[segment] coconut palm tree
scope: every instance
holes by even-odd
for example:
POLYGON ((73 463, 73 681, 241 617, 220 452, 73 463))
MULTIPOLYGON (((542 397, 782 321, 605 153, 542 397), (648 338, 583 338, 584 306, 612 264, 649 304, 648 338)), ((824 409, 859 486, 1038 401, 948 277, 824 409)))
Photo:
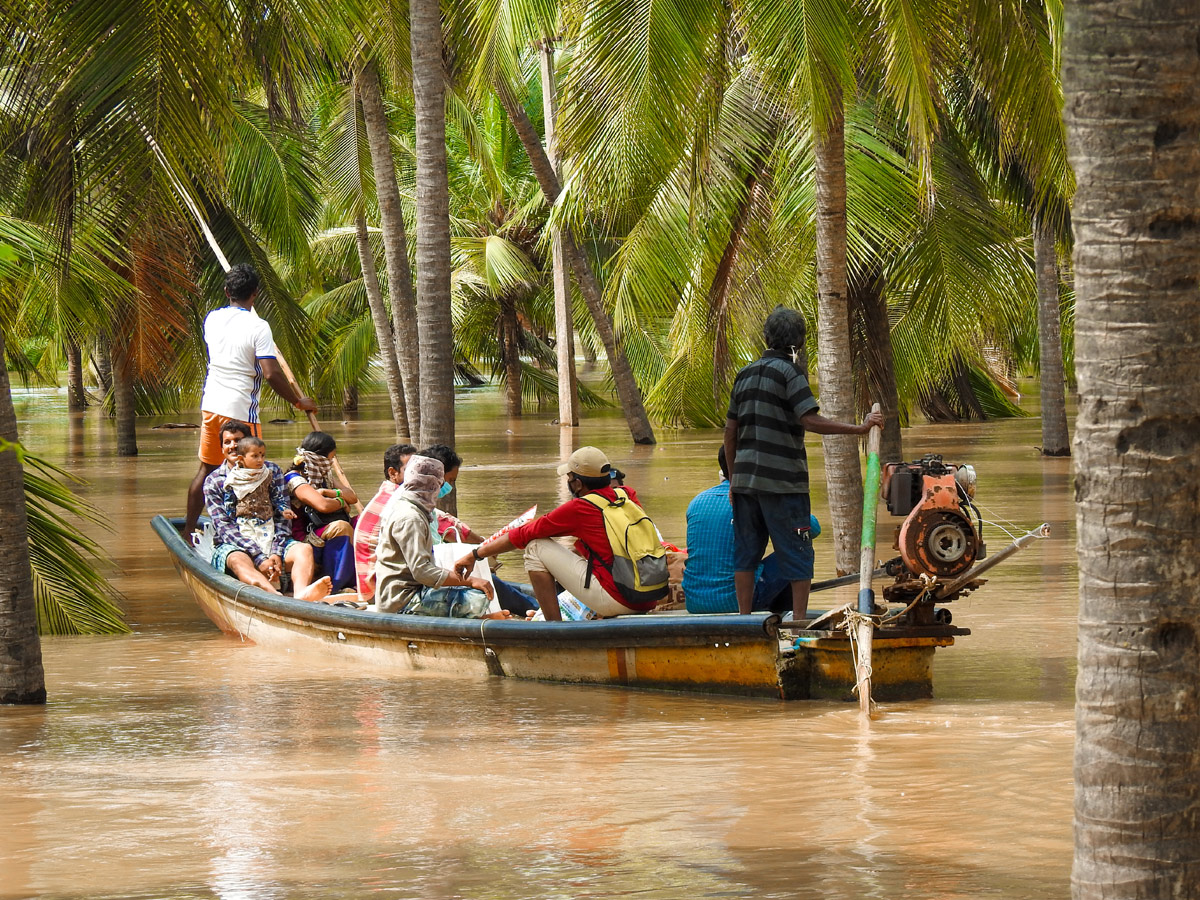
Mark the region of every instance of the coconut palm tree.
POLYGON ((443 63, 442 19, 439 0, 412 0, 409 5, 414 107, 416 120, 417 308, 421 354, 421 444, 454 443, 454 363, 451 306, 451 270, 448 181, 446 155, 446 75, 443 63))
MULTIPOLYGON (((500 101, 515 128, 548 204, 555 205, 562 194, 561 159, 550 160, 546 144, 532 120, 543 113, 539 107, 532 117, 525 103, 531 98, 530 82, 541 83, 532 73, 541 66, 532 53, 535 44, 543 46, 561 30, 577 31, 577 23, 570 22, 576 12, 566 3, 561 17, 555 0, 525 0, 513 3, 452 3, 450 28, 457 52, 455 74, 463 79, 467 94, 478 99, 492 92, 500 101)), ((591 319, 593 331, 603 346, 611 370, 613 385, 635 443, 655 443, 654 433, 643 402, 642 394, 628 358, 624 335, 620 335, 603 300, 603 288, 584 240, 588 232, 581 220, 561 224, 562 253, 568 263, 591 319)))
MULTIPOLYGON (((0 504, 0 515, 5 523, 3 540, 4 552, 0 553, 0 704, 42 704, 47 700, 29 556, 29 548, 20 449, 6 366, 0 365, 0 491, 4 492, 0 504)), ((0 331, 0 361, 3 357, 4 339, 0 331)))
MULTIPOLYGON (((398 440, 407 441, 412 433, 392 318, 389 314, 380 280, 367 214, 372 196, 378 196, 370 187, 373 177, 373 158, 370 153, 364 112, 356 97, 352 84, 331 80, 319 91, 316 104, 317 130, 322 149, 322 168, 325 174, 326 217, 336 221, 335 229, 347 218, 352 219, 359 267, 370 312, 398 440)), ((411 292, 410 275, 407 271, 401 276, 411 292)), ((407 248, 403 247, 404 262, 407 266, 407 248)), ((401 318, 412 319, 401 310, 401 318)), ((376 229, 376 236, 381 237, 382 229, 376 229)))
POLYGON ((1063 68, 1070 156, 1078 181, 1072 220, 1075 234, 1076 368, 1080 397, 1075 439, 1080 598, 1075 760, 1075 858, 1071 890, 1076 900, 1120 896, 1190 896, 1200 891, 1195 848, 1200 845, 1200 755, 1196 738, 1200 717, 1200 572, 1196 568, 1197 500, 1200 495, 1197 436, 1200 425, 1200 298, 1195 290, 1199 277, 1200 145, 1194 138, 1200 103, 1195 87, 1200 8, 1166 3, 1116 2, 1068 6, 1063 68))
MULTIPOLYGON (((578 37, 564 82, 562 137, 573 166, 571 199, 585 212, 600 211, 609 230, 623 235, 682 168, 688 177, 669 188, 687 199, 689 229, 706 214, 702 202, 721 193, 708 184, 721 117, 729 114, 727 95, 748 72, 767 113, 781 108, 813 137, 804 157, 816 199, 810 204, 814 238, 817 304, 817 374, 823 411, 839 418, 855 417, 848 301, 850 259, 856 246, 864 250, 863 237, 846 234, 848 154, 845 137, 851 110, 867 100, 898 126, 899 146, 912 169, 919 200, 917 221, 928 221, 936 197, 938 144, 954 111, 947 108, 949 87, 971 75, 978 93, 1011 106, 1025 64, 1024 43, 1010 49, 996 23, 995 3, 947 1, 920 5, 840 4, 819 0, 782 4, 768 0, 741 0, 731 3, 681 1, 673 4, 583 3, 578 37), (992 45, 984 51, 973 47, 975 25, 992 45), (1010 54, 1007 66, 989 65, 1005 52, 1010 54)), ((827 470, 834 502, 834 530, 840 567, 853 567, 860 493, 857 451, 852 442, 826 439, 827 470)), ((774 190, 772 177, 761 179, 742 166, 742 202, 774 190)), ((732 230, 726 260, 736 262, 742 237, 732 230)), ((857 277, 871 285, 879 263, 867 261, 857 277)), ((877 339, 886 339, 886 331, 876 326, 877 339)), ((738 191, 723 193, 737 204, 738 191)), ((883 321, 876 303, 873 322, 883 321)))

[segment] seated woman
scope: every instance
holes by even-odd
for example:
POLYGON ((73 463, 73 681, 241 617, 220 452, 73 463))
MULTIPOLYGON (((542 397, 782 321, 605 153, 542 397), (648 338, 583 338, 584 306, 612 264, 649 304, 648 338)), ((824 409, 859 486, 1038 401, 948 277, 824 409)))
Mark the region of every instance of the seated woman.
POLYGON ((435 502, 444 483, 442 462, 415 454, 408 460, 401 485, 389 501, 383 513, 376 552, 376 600, 378 611, 417 615, 428 615, 470 618, 508 618, 510 612, 486 613, 493 591, 490 583, 472 574, 464 577, 434 564, 432 555, 435 502))
POLYGON ((318 562, 331 579, 334 592, 353 587, 355 580, 353 525, 347 508, 359 499, 349 486, 334 486, 330 477, 336 452, 336 443, 332 435, 315 430, 305 437, 293 461, 293 467, 283 478, 298 517, 293 522, 293 536, 312 545, 318 562))

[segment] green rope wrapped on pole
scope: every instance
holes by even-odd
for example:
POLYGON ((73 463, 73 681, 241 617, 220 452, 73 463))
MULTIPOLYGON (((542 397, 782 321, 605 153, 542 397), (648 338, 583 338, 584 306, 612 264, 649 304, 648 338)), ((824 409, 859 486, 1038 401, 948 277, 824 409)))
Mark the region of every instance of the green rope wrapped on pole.
MULTIPOLYGON (((858 608, 860 613, 871 615, 873 608, 873 593, 871 589, 870 575, 875 567, 875 552, 877 511, 881 473, 879 450, 881 439, 881 429, 872 427, 868 439, 866 475, 864 481, 864 497, 860 548, 861 556, 860 572, 866 577, 860 577, 860 587, 858 608)), ((879 410, 879 404, 873 404, 872 412, 879 410)))
MULTIPOLYGON (((858 603, 858 616, 854 616, 857 648, 856 675, 861 711, 869 717, 871 708, 871 661, 874 624, 871 618, 874 608, 874 596, 872 581, 875 564, 876 515, 881 474, 879 451, 881 440, 881 427, 872 427, 868 435, 867 450, 867 470, 864 485, 864 494, 858 603)), ((872 407, 873 414, 881 409, 877 402, 872 407)))

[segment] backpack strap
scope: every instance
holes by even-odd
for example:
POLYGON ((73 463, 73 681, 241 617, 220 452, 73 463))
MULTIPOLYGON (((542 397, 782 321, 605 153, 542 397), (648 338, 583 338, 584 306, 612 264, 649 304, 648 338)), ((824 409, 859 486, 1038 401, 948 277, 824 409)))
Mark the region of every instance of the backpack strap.
MULTIPOLYGON (((617 488, 613 491, 618 494, 620 499, 619 503, 614 503, 594 492, 583 495, 580 499, 587 501, 601 511, 602 517, 605 509, 614 506, 621 506, 629 497, 622 488, 617 488)), ((588 562, 584 584, 585 590, 590 586, 595 565, 598 561, 602 567, 603 563, 589 548, 587 556, 588 562)))

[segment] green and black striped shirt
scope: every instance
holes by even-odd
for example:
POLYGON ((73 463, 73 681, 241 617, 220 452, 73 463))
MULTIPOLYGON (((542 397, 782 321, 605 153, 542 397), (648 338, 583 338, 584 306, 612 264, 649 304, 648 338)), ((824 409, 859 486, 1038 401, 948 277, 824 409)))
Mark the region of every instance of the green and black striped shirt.
POLYGON ((801 417, 819 409, 818 404, 811 391, 804 371, 786 352, 767 350, 763 357, 740 370, 735 379, 727 418, 737 422, 737 451, 732 474, 732 491, 739 492, 808 493, 808 467, 804 444, 805 431, 800 422, 801 417))

